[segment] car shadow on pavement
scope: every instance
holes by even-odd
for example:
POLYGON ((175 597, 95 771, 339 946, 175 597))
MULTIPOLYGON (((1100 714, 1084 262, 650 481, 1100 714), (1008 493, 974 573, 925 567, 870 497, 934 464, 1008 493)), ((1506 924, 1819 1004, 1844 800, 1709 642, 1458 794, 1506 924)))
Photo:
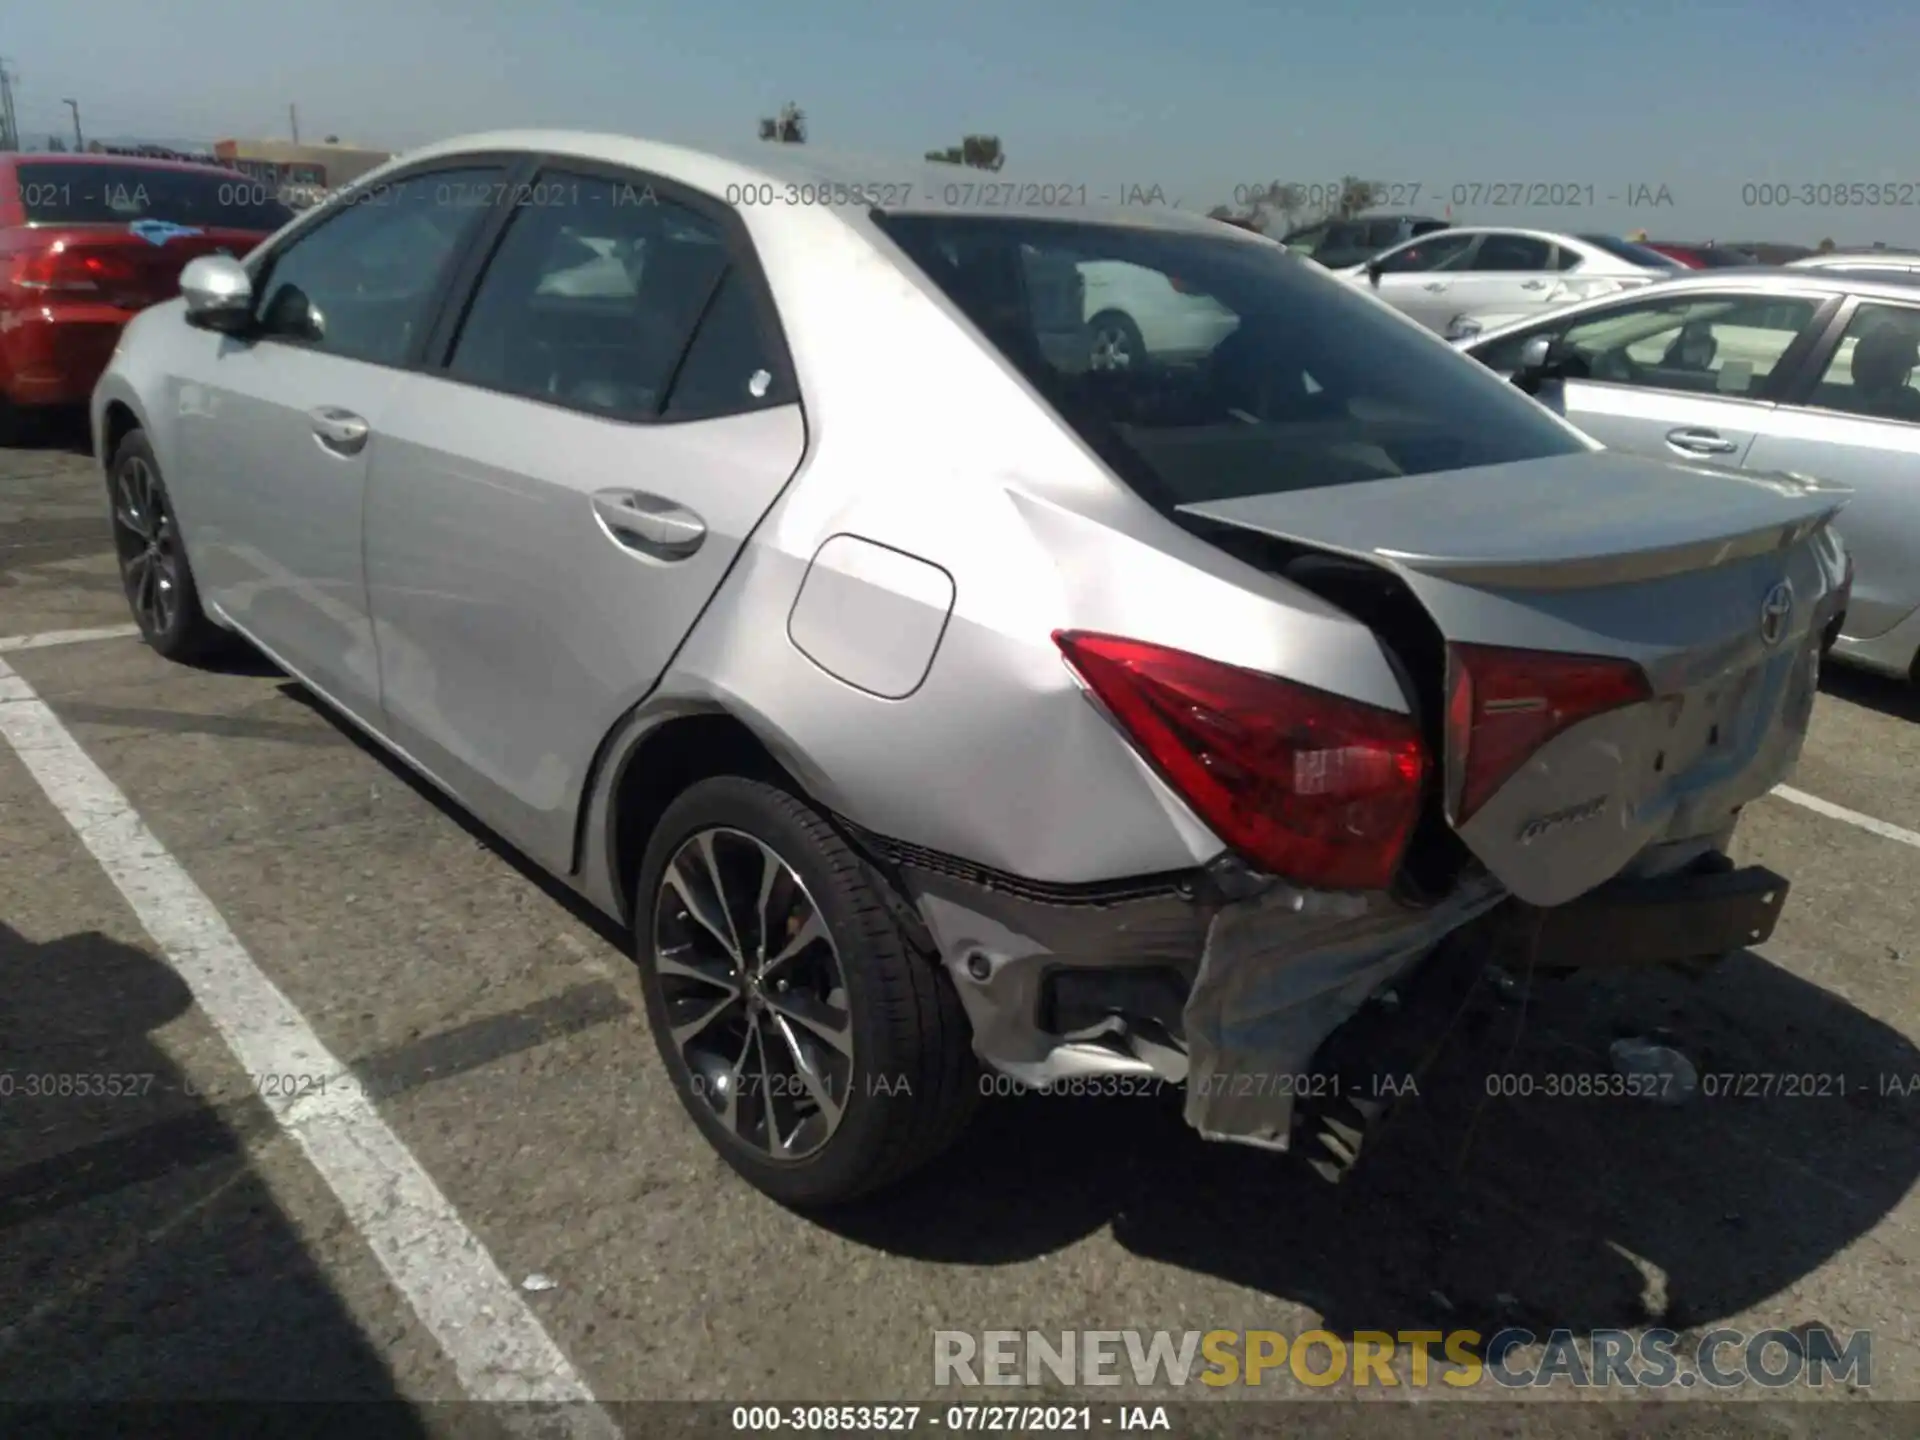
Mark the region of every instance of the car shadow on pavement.
POLYGON ((1835 664, 1824 666, 1819 680, 1822 693, 1871 709, 1898 720, 1920 723, 1920 685, 1874 672, 1835 664))
POLYGON ((21 420, 21 432, 14 443, 14 448, 86 456, 92 456, 92 439, 86 406, 62 407, 41 412, 28 412, 21 420))
POLYGON ((1533 982, 1522 1006, 1483 989, 1457 1038, 1340 1187, 1325 1185, 1295 1159, 1239 1146, 1206 1144, 1184 1126, 1177 1097, 1089 1099, 1028 1096, 991 1102, 957 1151, 902 1188, 825 1220, 841 1234, 890 1252, 954 1264, 1012 1264, 1057 1250, 1106 1225, 1128 1251, 1312 1307, 1335 1332, 1403 1329, 1700 1326, 1769 1300, 1865 1235, 1920 1177, 1920 1053, 1896 1031, 1756 955, 1742 951, 1697 984, 1665 970, 1533 982), (1699 1092, 1686 1104, 1578 1096, 1584 1074, 1605 1089, 1613 1039, 1652 1031, 1688 1055, 1699 1071, 1699 1092))
MULTIPOLYGON (((191 993, 173 971, 140 949, 91 932, 36 944, 0 920, 0 1344, 0 1401, 9 1405, 216 1400, 367 1402, 398 1399, 389 1367, 307 1252, 298 1230, 249 1163, 246 1144, 272 1135, 273 1118, 236 1075, 231 1095, 201 1096, 151 1036, 189 1009, 191 993)), ((428 1433, 403 1404, 356 1405, 354 1427, 398 1436, 428 1433)), ((42 1418, 56 1423, 74 1413, 50 1408, 42 1418)), ((33 1431, 18 1411, 6 1417, 33 1431)))
MULTIPOLYGON (((1737 952, 1700 982, 1660 968, 1533 982, 1521 1005, 1482 986, 1458 1033, 1343 1186, 1327 1186, 1289 1156, 1200 1140, 1183 1122, 1178 1094, 1104 1099, 1032 1096, 990 1098, 960 1146, 917 1177, 864 1203, 808 1217, 847 1238, 896 1255, 958 1265, 1017 1264, 1064 1248, 1107 1226, 1128 1251, 1312 1307, 1334 1331, 1662 1324, 1680 1331, 1738 1313, 1785 1290, 1871 1230, 1920 1178, 1920 1050, 1888 1025, 1751 952, 1737 952), (1680 1106, 1579 1093, 1611 1083, 1610 1045, 1617 1037, 1667 1035, 1700 1072, 1696 1096, 1680 1106)), ((620 928, 352 727, 341 725, 353 742, 622 952, 631 948, 620 928)), ((290 680, 285 693, 330 715, 327 705, 290 680)))

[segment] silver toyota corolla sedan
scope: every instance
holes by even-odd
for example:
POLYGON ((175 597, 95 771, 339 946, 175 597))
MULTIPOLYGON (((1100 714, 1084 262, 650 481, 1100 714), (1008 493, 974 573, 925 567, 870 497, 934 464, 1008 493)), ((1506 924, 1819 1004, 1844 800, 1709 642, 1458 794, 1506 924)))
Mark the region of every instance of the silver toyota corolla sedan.
POLYGON ((129 328, 92 405, 128 599, 150 644, 185 661, 239 635, 631 931, 652 1030, 688 1113, 738 1172, 789 1204, 833 1203, 893 1181, 949 1143, 980 1093, 1006 1083, 1139 1093, 1184 1084, 1186 1117, 1204 1136, 1301 1151, 1327 1175, 1345 1173, 1382 1104, 1358 1075, 1438 1012, 1397 998, 1498 953, 1550 972, 1596 961, 1698 964, 1770 934, 1787 884, 1724 856, 1739 809, 1783 778, 1800 750, 1815 691, 1819 634, 1845 604, 1839 487, 1612 454, 1406 318, 1268 240, 1166 210, 1084 208, 963 170, 852 171, 774 146, 738 161, 612 136, 503 132, 416 151, 296 221, 243 260, 206 256, 129 328), (1035 320, 1033 278, 1119 263, 1232 316, 1209 351, 1108 368, 1035 320))
POLYGON ((1529 344, 1552 352, 1550 388, 1539 397, 1606 446, 1656 457, 1703 460, 1757 472, 1791 468, 1845 485, 1854 492, 1838 528, 1855 571, 1845 620, 1834 632, 1834 657, 1897 677, 1920 678, 1920 348, 1920 276, 1789 268, 1698 272, 1633 295, 1610 297, 1495 329, 1462 343, 1462 349, 1500 373, 1512 374, 1529 344))

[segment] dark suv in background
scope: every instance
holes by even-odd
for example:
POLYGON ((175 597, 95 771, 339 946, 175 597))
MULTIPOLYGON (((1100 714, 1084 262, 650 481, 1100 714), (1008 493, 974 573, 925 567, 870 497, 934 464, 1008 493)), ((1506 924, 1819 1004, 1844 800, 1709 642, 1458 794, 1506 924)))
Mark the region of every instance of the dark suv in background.
POLYGON ((1388 248, 1418 236, 1449 228, 1449 221, 1410 214, 1390 214, 1321 221, 1288 233, 1280 238, 1288 248, 1335 270, 1363 263, 1388 248))

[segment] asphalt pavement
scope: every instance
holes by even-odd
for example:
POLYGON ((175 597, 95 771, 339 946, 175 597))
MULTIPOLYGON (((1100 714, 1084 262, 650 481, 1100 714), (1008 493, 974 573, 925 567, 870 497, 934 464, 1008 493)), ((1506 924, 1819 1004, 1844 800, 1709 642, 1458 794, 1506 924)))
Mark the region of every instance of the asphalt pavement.
MULTIPOLYGON (((1168 1099, 994 1098, 958 1150, 904 1188, 824 1220, 789 1213, 737 1181, 699 1138, 664 1084, 621 936, 261 660, 196 671, 166 663, 129 636, 97 471, 77 436, 0 453, 0 1176, 0 1400, 86 1398, 408 1399, 526 1398, 578 1402, 586 1434, 630 1400, 978 1402, 933 1388, 934 1330, 1445 1329, 1462 1326, 1871 1329, 1873 1380, 1792 1399, 1849 1407, 1857 1433, 1913 1433, 1895 1409, 1856 1402, 1920 1399, 1920 986, 1920 695, 1855 673, 1830 672, 1793 793, 1752 806, 1736 848, 1795 886, 1775 937, 1696 982, 1663 972, 1540 983, 1478 1017, 1479 1045, 1444 1059, 1433 1087, 1338 1191, 1266 1153, 1202 1143, 1168 1099), (1707 1075, 1841 1077, 1659 1105, 1631 1099, 1547 1097, 1549 1076, 1606 1072, 1613 1039, 1661 1032, 1707 1075), (1490 1071, 1535 1076, 1532 1095, 1488 1096, 1490 1071)), ((1593 1407, 1557 1407, 1528 1433, 1608 1434, 1593 1407)), ((1258 1401, 1348 1396, 1270 1374, 1258 1401)))

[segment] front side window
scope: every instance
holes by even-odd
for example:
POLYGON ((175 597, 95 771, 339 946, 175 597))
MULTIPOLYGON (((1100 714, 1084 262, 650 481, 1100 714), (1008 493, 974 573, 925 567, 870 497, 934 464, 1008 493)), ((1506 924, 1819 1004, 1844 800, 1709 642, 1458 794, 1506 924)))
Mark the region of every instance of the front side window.
POLYGON ((1383 273, 1394 274, 1464 269, 1473 248, 1476 236, 1454 232, 1440 232, 1381 257, 1380 265, 1383 273))
POLYGON ((1162 507, 1584 452, 1583 442, 1519 392, 1420 333, 1317 266, 1279 249, 1220 236, 1014 217, 894 214, 876 221, 1073 429, 1145 498, 1162 507), (1112 368, 1063 363, 1045 344, 1028 289, 1026 247, 1088 267, 1114 262, 1156 274, 1165 288, 1224 317, 1203 350, 1150 350, 1141 364, 1112 368))
POLYGON ((27 222, 52 225, 115 224, 155 221, 196 228, 272 232, 293 219, 293 212, 262 186, 237 173, 142 164, 36 160, 19 161, 14 175, 27 222))
POLYGON ((1738 396, 1751 394, 1765 384, 1794 340, 1811 324, 1819 306, 1811 299, 1792 297, 1694 295, 1684 299, 1654 299, 1613 307, 1569 323, 1535 327, 1472 353, 1495 371, 1512 371, 1527 340, 1541 334, 1557 334, 1572 352, 1580 378, 1649 388, 1738 396))
POLYGON ((348 357, 388 364, 402 363, 430 321, 440 283, 460 245, 496 197, 503 172, 496 168, 474 168, 415 175, 357 197, 269 258, 256 309, 256 326, 263 335, 348 357))
MULTIPOLYGON (((690 334, 732 263, 719 223, 655 194, 651 187, 551 171, 537 178, 487 266, 455 344, 447 372, 456 379, 612 416, 635 417, 657 415, 690 334)), ((739 378, 742 395, 755 365, 739 378)))
POLYGON ((1867 302, 1860 304, 1809 403, 1818 407, 1875 418, 1920 423, 1920 391, 1915 390, 1916 368, 1920 368, 1920 310, 1903 306, 1867 302))

